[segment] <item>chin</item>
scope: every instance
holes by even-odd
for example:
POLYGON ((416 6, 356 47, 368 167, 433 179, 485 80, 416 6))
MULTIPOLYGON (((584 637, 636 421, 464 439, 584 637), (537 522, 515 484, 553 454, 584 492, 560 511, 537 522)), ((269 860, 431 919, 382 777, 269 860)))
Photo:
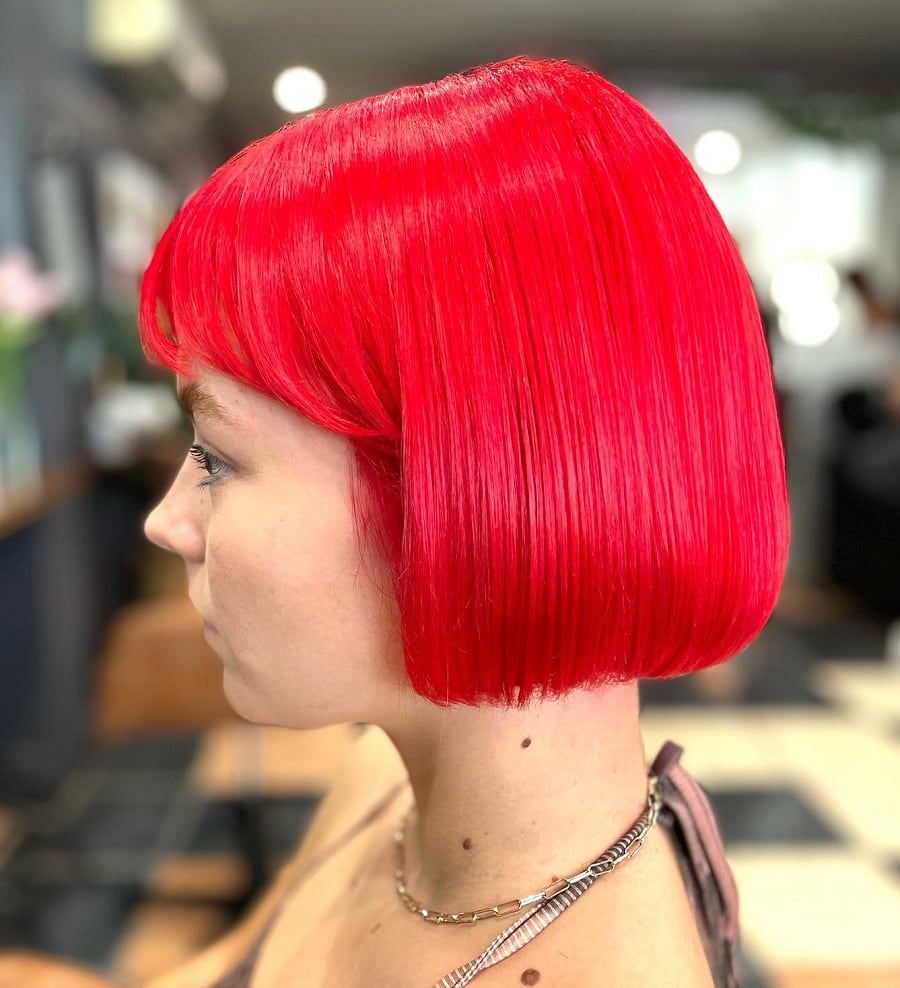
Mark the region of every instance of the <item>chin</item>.
POLYGON ((223 678, 223 686, 226 699, 237 716, 246 721, 261 726, 281 727, 296 730, 312 730, 352 722, 353 718, 343 717, 323 704, 313 710, 300 704, 285 708, 283 696, 266 695, 256 690, 238 675, 226 667, 223 678))
POLYGON ((241 718, 252 723, 265 724, 270 723, 270 719, 263 716, 261 708, 265 706, 244 681, 226 666, 223 673, 223 690, 227 701, 234 712, 241 718))

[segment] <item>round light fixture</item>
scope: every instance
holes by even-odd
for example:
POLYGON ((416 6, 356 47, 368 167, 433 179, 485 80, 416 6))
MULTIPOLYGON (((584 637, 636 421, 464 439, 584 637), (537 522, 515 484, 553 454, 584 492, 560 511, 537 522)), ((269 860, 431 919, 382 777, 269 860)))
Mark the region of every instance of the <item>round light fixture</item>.
POLYGON ((782 261, 775 270, 770 285, 770 294, 779 310, 778 326, 784 339, 796 345, 811 347, 822 345, 837 332, 840 322, 840 311, 835 301, 839 290, 839 277, 833 266, 825 258, 811 257, 794 257, 782 261))
POLYGON ((840 322, 840 312, 835 302, 825 298, 820 298, 817 303, 806 309, 794 309, 780 312, 778 319, 778 327, 784 339, 797 346, 813 347, 822 345, 837 332, 840 322))
POLYGON ((839 277, 833 265, 823 258, 807 257, 794 257, 781 262, 776 268, 771 279, 770 290, 772 299, 781 310, 804 308, 817 299, 823 297, 835 301, 838 295, 840 284, 839 277))
POLYGON ((279 107, 286 112, 296 114, 302 113, 320 106, 324 102, 327 90, 324 80, 318 72, 308 67, 297 66, 283 70, 277 77, 273 85, 273 96, 279 107))
POLYGON ((694 147, 694 157, 697 164, 702 170, 710 174, 719 175, 727 174, 735 169, 741 160, 742 154, 741 144, 735 135, 725 130, 710 130, 701 135, 694 147))

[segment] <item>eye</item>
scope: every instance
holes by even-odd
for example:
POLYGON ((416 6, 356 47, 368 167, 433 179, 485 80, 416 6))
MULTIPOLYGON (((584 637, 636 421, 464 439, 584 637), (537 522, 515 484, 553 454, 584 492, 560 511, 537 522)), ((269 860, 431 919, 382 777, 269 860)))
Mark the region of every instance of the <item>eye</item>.
POLYGON ((198 487, 205 487, 214 483, 227 473, 228 467, 226 463, 204 446, 195 443, 190 448, 188 452, 192 459, 206 472, 207 476, 200 480, 198 487))

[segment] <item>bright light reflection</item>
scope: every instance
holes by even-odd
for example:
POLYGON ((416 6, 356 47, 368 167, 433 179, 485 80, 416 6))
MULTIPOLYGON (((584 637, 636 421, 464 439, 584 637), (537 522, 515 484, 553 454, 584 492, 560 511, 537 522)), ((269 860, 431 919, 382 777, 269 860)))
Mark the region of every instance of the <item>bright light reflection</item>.
POLYGON ((289 113, 301 113, 318 107, 324 102, 327 90, 324 80, 320 74, 311 68, 298 66, 283 70, 276 79, 273 85, 273 95, 276 102, 281 109, 289 113))
POLYGON ((720 175, 728 174, 736 168, 742 158, 742 149, 738 138, 733 134, 724 130, 710 130, 701 135, 694 147, 694 157, 697 164, 701 169, 711 174, 720 175))
POLYGON ((801 346, 812 347, 822 345, 836 333, 840 322, 840 313, 835 301, 820 296, 816 302, 808 303, 806 307, 787 310, 780 313, 778 322, 779 330, 786 341, 801 346))
POLYGON ((772 299, 781 310, 792 310, 814 304, 821 298, 833 301, 837 298, 840 286, 839 276, 833 266, 825 260, 816 258, 793 258, 780 263, 773 274, 770 288, 772 299))

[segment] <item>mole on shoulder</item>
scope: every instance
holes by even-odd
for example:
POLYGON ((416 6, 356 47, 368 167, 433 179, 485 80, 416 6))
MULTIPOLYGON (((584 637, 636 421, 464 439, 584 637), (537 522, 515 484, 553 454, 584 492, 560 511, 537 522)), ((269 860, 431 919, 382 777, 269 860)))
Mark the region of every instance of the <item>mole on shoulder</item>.
POLYGON ((376 931, 380 929, 382 924, 378 922, 370 929, 369 933, 372 934, 376 932, 376 931))
POLYGON ((471 849, 472 845, 472 840, 468 837, 463 840, 462 845, 463 849, 467 850, 471 849))
POLYGON ((521 743, 521 748, 526 748, 530 746, 531 744, 531 739, 530 737, 526 737, 521 743))
POLYGON ((538 970, 532 968, 528 968, 522 974, 520 980, 523 985, 530 986, 536 985, 540 979, 540 974, 538 970))

